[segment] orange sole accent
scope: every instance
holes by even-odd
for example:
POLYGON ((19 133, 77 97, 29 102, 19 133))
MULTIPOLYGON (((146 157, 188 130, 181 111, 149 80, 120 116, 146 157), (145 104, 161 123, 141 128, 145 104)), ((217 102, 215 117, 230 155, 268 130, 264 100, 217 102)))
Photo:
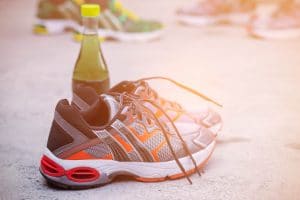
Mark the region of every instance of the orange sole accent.
POLYGON ((166 178, 165 177, 161 178, 147 178, 139 177, 135 177, 135 180, 143 182, 161 182, 166 180, 166 178))
POLYGON ((89 154, 84 151, 79 151, 81 152, 78 152, 72 155, 65 159, 68 160, 85 160, 92 159, 96 159, 96 158, 89 154))
POLYGON ((117 135, 113 135, 114 138, 123 146, 127 153, 131 152, 133 150, 132 146, 122 139, 121 136, 117 135))

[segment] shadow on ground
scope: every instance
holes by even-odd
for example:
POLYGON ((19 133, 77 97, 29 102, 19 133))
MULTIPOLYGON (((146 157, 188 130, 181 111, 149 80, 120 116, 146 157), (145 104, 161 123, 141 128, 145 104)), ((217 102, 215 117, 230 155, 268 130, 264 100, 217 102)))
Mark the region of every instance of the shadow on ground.
POLYGON ((252 141, 248 138, 242 137, 227 137, 229 138, 224 138, 217 140, 217 144, 220 145, 225 145, 237 143, 243 143, 252 141))

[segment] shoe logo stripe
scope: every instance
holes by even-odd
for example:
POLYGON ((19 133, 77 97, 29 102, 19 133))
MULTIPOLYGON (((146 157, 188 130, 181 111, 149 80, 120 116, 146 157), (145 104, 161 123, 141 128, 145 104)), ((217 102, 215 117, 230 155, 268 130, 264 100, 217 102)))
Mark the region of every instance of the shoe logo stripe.
POLYGON ((145 145, 140 142, 134 135, 131 131, 132 130, 127 129, 123 123, 119 121, 116 121, 112 126, 117 130, 125 135, 127 138, 137 151, 138 153, 145 162, 153 162, 154 160, 153 156, 152 155, 145 146, 145 145))
POLYGON ((110 148, 113 155, 114 160, 121 161, 130 161, 129 157, 126 151, 122 145, 123 144, 120 144, 118 140, 117 140, 106 130, 103 130, 99 131, 94 131, 95 133, 101 140, 103 142, 110 148))
POLYGON ((129 158, 133 161, 143 161, 143 159, 139 154, 136 148, 135 147, 128 139, 125 135, 112 125, 110 130, 109 131, 115 138, 115 139, 119 141, 120 143, 124 148, 129 156, 129 158))

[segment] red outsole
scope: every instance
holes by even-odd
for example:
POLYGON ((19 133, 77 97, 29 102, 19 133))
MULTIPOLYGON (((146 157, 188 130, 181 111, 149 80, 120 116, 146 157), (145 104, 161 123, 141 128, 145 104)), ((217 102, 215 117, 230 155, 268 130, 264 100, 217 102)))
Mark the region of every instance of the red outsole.
POLYGON ((95 169, 88 167, 77 167, 69 170, 65 173, 68 179, 75 182, 91 182, 98 179, 100 176, 99 172, 95 169))
POLYGON ((64 175, 65 173, 65 172, 64 168, 60 166, 60 165, 56 163, 46 156, 43 156, 41 160, 41 161, 40 165, 43 172, 47 175, 54 177, 59 177, 64 175))
POLYGON ((91 182, 98 179, 100 177, 100 173, 95 169, 88 167, 79 167, 73 168, 69 170, 66 170, 61 166, 46 156, 44 155, 41 160, 41 164, 40 164, 42 172, 46 175, 48 176, 55 177, 59 177, 66 176, 70 181, 83 183, 84 182, 91 182))

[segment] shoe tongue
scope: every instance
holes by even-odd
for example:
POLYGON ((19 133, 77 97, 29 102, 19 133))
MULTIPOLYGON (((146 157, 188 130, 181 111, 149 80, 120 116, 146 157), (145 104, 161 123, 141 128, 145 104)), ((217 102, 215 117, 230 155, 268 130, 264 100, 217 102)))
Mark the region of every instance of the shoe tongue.
POLYGON ((103 99, 109 110, 109 120, 110 120, 116 115, 119 110, 119 102, 112 96, 104 94, 101 95, 101 96, 103 99))

